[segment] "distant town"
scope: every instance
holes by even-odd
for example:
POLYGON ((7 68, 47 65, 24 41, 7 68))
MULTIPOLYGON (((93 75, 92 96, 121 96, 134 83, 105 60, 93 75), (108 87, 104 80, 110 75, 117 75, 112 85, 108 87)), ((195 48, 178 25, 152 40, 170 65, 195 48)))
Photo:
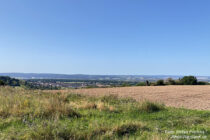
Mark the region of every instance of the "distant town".
MULTIPOLYGON (((181 78, 186 75, 96 75, 78 74, 57 74, 39 73, 0 73, 0 76, 8 76, 13 78, 22 79, 61 79, 80 80, 108 80, 127 81, 146 81, 146 80, 150 81, 154 81, 162 79, 164 80, 169 78, 176 79, 174 80, 181 78)), ((210 82, 210 76, 196 76, 196 77, 199 81, 203 81, 210 82)))
MULTIPOLYGON (((0 76, 6 76, 20 80, 20 83, 16 80, 6 80, 9 81, 13 81, 11 82, 6 82, 9 83, 13 83, 13 85, 21 85, 21 84, 29 88, 36 89, 60 89, 71 88, 75 89, 80 88, 102 88, 115 87, 136 86, 146 86, 167 85, 183 85, 183 82, 180 81, 183 79, 183 76, 163 75, 164 76, 158 75, 151 76, 149 75, 83 75, 79 74, 75 75, 53 74, 40 74, 32 73, 34 74, 24 73, 0 73, 0 76)), ((198 77, 193 77, 196 81, 197 82, 193 84, 204 85, 208 85, 210 81, 210 77, 204 76, 200 76, 198 77)), ((187 84, 191 85, 194 83, 189 83, 187 84)))

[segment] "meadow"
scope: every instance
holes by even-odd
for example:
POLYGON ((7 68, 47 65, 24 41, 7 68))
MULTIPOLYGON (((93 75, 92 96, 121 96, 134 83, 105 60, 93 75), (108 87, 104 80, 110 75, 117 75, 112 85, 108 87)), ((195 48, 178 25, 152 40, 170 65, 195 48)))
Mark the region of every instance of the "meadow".
POLYGON ((143 100, 135 100, 134 98, 110 94, 98 96, 91 96, 80 93, 75 90, 57 90, 53 91, 37 90, 29 90, 19 87, 0 87, 0 139, 23 140, 33 139, 46 140, 74 140, 111 139, 138 139, 147 140, 187 139, 210 139, 210 111, 206 110, 198 110, 170 107, 159 102, 143 100))

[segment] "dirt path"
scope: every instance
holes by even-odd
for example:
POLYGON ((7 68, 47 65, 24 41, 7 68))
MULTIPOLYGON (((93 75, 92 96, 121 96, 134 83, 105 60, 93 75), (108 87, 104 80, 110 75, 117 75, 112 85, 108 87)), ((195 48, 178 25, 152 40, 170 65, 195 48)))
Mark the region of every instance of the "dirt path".
POLYGON ((85 89, 81 89, 71 90, 71 92, 84 94, 89 95, 99 96, 111 94, 117 95, 123 97, 129 97, 133 98, 137 100, 145 100, 156 101, 161 102, 168 106, 178 107, 182 107, 192 109, 206 110, 210 110, 210 86, 152 86, 150 87, 130 87, 110 88, 103 88, 85 89))

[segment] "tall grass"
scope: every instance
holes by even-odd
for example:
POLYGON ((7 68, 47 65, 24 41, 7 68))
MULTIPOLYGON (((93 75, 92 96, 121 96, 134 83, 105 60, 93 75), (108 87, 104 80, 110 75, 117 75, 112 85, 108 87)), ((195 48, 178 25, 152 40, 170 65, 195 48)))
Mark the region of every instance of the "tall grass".
POLYGON ((92 97, 71 93, 51 92, 36 90, 26 90, 22 88, 0 87, 0 139, 21 139, 26 140, 30 139, 35 140, 39 139, 40 140, 76 140, 109 139, 169 139, 171 136, 165 133, 165 130, 177 130, 181 129, 188 130, 205 130, 205 136, 210 137, 210 112, 206 111, 197 111, 181 109, 169 108, 165 107, 164 105, 147 101, 143 102, 138 102, 132 99, 123 99, 116 96, 92 97))
POLYGON ((139 109, 141 110, 139 111, 144 111, 149 113, 156 112, 160 111, 165 109, 165 108, 164 104, 156 103, 148 101, 146 101, 141 104, 139 109))
POLYGON ((42 94, 41 96, 39 92, 30 91, 30 95, 27 90, 19 89, 12 89, 8 87, 4 88, 1 88, 0 101, 1 102, 0 107, 0 116, 3 117, 7 117, 11 116, 16 117, 25 117, 23 116, 38 117, 43 118, 68 116, 69 117, 75 117, 73 116, 79 117, 79 114, 74 111, 67 103, 63 102, 62 98, 66 98, 62 96, 64 95, 55 96, 57 95, 46 95, 46 93, 42 93, 43 95, 42 94))

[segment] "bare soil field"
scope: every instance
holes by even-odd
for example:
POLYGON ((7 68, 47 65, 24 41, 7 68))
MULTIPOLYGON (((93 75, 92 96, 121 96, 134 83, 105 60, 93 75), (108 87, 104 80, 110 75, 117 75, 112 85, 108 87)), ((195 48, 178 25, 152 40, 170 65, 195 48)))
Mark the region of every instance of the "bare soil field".
POLYGON ((210 86, 151 86, 149 87, 128 87, 108 88, 100 88, 84 89, 80 89, 70 90, 71 92, 83 94, 87 95, 96 96, 111 95, 109 94, 116 95, 122 97, 130 97, 140 101, 142 100, 146 100, 164 103, 166 106, 177 107, 181 107, 191 109, 206 110, 210 110, 210 86))

